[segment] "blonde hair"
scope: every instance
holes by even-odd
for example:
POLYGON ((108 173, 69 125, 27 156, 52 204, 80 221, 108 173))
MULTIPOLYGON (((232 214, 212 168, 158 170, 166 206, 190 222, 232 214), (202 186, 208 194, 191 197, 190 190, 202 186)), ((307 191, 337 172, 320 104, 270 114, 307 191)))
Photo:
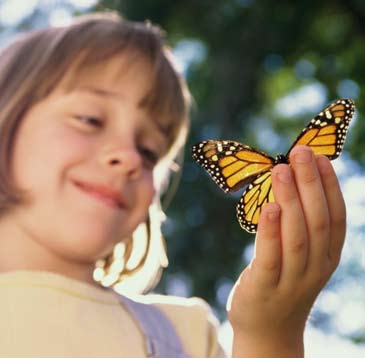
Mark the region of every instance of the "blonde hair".
MULTIPOLYGON (((76 18, 69 26, 43 29, 24 34, 1 52, 0 59, 0 215, 24 201, 26 193, 15 186, 9 174, 12 147, 18 127, 24 115, 33 105, 47 96, 55 89, 68 71, 78 74, 127 50, 142 55, 153 65, 153 79, 149 93, 141 104, 151 111, 165 133, 168 141, 168 150, 156 168, 159 177, 166 177, 169 167, 184 143, 188 130, 190 102, 190 95, 183 79, 176 70, 169 48, 165 45, 163 31, 148 22, 140 23, 126 21, 113 12, 84 15, 76 18)), ((143 277, 143 282, 134 286, 137 291, 144 291, 155 283, 162 267, 167 265, 163 240, 160 229, 162 218, 159 201, 159 195, 157 195, 149 210, 149 219, 139 227, 133 239, 125 240, 116 246, 114 252, 104 259, 97 262, 94 278, 105 286, 111 286, 126 282, 131 286, 131 280, 138 276, 143 277)), ((163 186, 160 182, 160 193, 163 186)))

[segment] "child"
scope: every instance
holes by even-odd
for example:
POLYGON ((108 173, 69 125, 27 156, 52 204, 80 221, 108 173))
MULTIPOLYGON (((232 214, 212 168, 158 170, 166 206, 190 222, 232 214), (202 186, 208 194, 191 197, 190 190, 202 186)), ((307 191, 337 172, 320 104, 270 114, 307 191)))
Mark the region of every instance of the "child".
MULTIPOLYGON (((215 321, 205 303, 197 298, 186 299, 149 295, 133 296, 120 295, 105 287, 122 281, 125 289, 134 285, 133 277, 142 277, 144 287, 151 286, 165 260, 160 238, 158 201, 169 166, 184 141, 188 127, 189 95, 184 82, 176 72, 169 50, 164 46, 160 31, 149 24, 129 23, 112 14, 95 14, 82 17, 69 26, 42 30, 25 35, 3 50, 0 57, 0 153, 1 157, 0 276, 0 357, 7 357, 190 357, 223 357, 224 353, 217 343, 215 321)), ((326 157, 314 157, 310 149, 299 145, 291 152, 292 166, 278 165, 273 169, 273 186, 277 203, 265 206, 260 219, 255 256, 236 283, 228 304, 228 317, 234 330, 233 357, 302 357, 304 326, 313 302, 338 264, 345 234, 345 207, 334 171, 326 157)))

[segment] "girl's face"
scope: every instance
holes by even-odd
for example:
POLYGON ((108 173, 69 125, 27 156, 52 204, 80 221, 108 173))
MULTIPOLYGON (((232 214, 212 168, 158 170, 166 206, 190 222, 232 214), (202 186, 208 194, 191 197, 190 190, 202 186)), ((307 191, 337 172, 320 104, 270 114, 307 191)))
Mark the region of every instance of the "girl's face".
POLYGON ((32 107, 23 118, 13 147, 12 172, 16 184, 29 192, 31 199, 29 204, 17 207, 11 213, 10 218, 28 238, 43 248, 64 259, 90 263, 110 252, 115 244, 130 235, 139 223, 145 220, 149 206, 154 196, 153 172, 154 164, 166 145, 166 139, 146 108, 141 107, 139 103, 149 90, 152 69, 149 63, 143 59, 132 59, 125 55, 118 55, 100 66, 89 70, 77 80, 72 90, 66 90, 67 74, 55 91, 32 107))

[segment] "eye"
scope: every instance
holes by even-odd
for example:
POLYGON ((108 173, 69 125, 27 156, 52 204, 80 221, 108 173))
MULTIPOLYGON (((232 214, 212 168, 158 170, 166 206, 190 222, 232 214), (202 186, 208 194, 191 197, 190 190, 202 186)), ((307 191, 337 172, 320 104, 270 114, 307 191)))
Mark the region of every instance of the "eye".
POLYGON ((159 154, 157 153, 153 150, 147 147, 143 146, 139 146, 138 150, 142 156, 146 163, 148 167, 152 167, 153 168, 157 163, 159 159, 159 154))
POLYGON ((102 127, 103 122, 102 121, 100 118, 84 115, 79 115, 81 116, 75 116, 75 118, 82 122, 91 126, 98 127, 102 127))

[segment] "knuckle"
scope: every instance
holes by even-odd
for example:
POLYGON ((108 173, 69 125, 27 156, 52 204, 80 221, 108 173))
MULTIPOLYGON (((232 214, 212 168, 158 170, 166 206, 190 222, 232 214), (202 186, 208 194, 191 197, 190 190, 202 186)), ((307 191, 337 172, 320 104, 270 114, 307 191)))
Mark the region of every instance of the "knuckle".
POLYGON ((288 251, 291 253, 295 254, 299 254, 306 250, 306 241, 302 238, 298 239, 296 239, 288 243, 288 251))
POLYGON ((318 271, 314 278, 314 282, 316 286, 320 288, 324 287, 333 271, 329 265, 326 265, 322 270, 318 270, 318 271))
POLYGON ((332 261, 329 257, 327 258, 322 260, 320 264, 317 268, 316 270, 312 270, 310 275, 309 276, 309 277, 311 284, 319 290, 323 288, 327 283, 337 266, 336 266, 332 261))
POLYGON ((261 263, 262 269, 268 272, 274 272, 279 270, 281 265, 280 266, 280 261, 276 260, 265 260, 265 261, 261 263))
POLYGON ((320 182, 320 180, 319 175, 315 172, 311 170, 303 173, 297 178, 299 179, 298 181, 303 183, 304 184, 308 185, 309 184, 315 184, 320 182))
POLYGON ((299 198, 295 190, 288 190, 277 200, 284 204, 285 204, 288 206, 294 207, 298 205, 299 201, 299 198))
POLYGON ((321 288, 324 287, 330 275, 330 273, 328 273, 328 270, 322 267, 322 268, 311 272, 311 273, 308 277, 309 281, 308 282, 311 286, 317 290, 323 289, 321 288))
POLYGON ((342 208, 338 207, 336 213, 332 215, 331 222, 337 227, 346 225, 346 220, 347 214, 346 216, 346 211, 345 207, 342 208))
POLYGON ((280 270, 281 263, 280 260, 273 258, 267 258, 263 259, 260 259, 262 260, 257 259, 253 261, 253 269, 257 271, 258 270, 268 272, 274 272, 280 270))
POLYGON ((324 234, 329 232, 329 227, 330 225, 328 217, 324 215, 320 215, 322 216, 319 216, 313 226, 313 231, 318 234, 324 234))

